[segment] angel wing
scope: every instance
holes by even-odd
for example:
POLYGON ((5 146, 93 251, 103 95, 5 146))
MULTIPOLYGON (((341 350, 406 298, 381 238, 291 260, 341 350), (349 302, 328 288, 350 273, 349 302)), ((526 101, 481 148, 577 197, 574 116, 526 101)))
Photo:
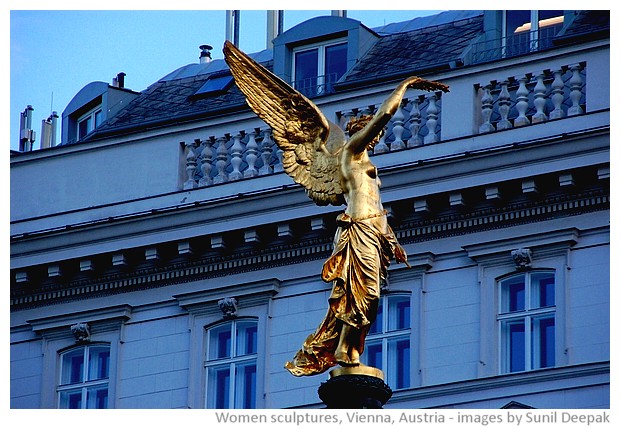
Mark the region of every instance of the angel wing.
POLYGON ((241 51, 227 40, 224 45, 224 55, 237 85, 244 95, 250 108, 266 123, 272 128, 274 140, 283 152, 282 161, 284 170, 296 182, 304 186, 309 196, 319 205, 340 205, 345 203, 343 190, 340 180, 338 157, 333 155, 346 143, 344 133, 338 126, 329 122, 315 104, 292 87, 241 51))

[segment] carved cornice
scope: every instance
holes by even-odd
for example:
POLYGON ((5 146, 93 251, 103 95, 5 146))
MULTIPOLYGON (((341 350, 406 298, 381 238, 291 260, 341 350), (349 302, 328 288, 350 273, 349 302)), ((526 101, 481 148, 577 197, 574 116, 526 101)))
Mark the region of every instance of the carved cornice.
MULTIPOLYGON (((121 292, 152 288, 213 278, 324 259, 332 252, 332 231, 320 231, 314 238, 284 245, 265 243, 265 248, 235 252, 228 255, 180 259, 107 275, 68 281, 62 277, 47 280, 45 285, 34 285, 29 282, 22 282, 11 289, 11 307, 15 309, 34 307, 121 292)), ((551 196, 533 201, 491 207, 470 212, 454 213, 450 215, 403 219, 393 228, 401 244, 409 244, 454 236, 461 236, 477 232, 533 223, 555 218, 609 209, 609 194, 604 190, 594 190, 579 194, 551 196)), ((510 251, 520 247, 538 247, 535 254, 542 257, 541 248, 552 249, 542 243, 533 242, 529 236, 521 240, 509 239, 500 250, 495 243, 470 245, 463 247, 475 261, 485 254, 507 252, 502 257, 510 258, 510 251)), ((411 263, 419 270, 425 270, 433 266, 433 255, 429 254, 412 255, 411 263)), ((540 240, 562 241, 564 249, 576 240, 576 229, 569 238, 560 238, 544 233, 540 233, 540 240)))

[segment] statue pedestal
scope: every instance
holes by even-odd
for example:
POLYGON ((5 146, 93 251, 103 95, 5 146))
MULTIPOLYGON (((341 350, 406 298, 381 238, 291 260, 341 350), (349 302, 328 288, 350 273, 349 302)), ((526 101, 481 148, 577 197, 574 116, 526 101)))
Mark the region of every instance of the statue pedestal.
POLYGON ((361 365, 353 367, 340 367, 330 371, 330 377, 328 381, 321 384, 318 390, 319 397, 328 408, 337 409, 380 409, 389 400, 392 395, 392 389, 384 382, 383 372, 377 368, 361 365))

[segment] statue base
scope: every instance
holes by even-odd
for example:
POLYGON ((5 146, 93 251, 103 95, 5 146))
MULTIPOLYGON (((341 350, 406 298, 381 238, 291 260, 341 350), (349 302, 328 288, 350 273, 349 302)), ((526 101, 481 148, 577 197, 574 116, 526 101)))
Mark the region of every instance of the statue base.
POLYGON ((362 365, 350 367, 339 367, 330 371, 330 377, 328 381, 321 384, 318 390, 319 396, 327 408, 336 409, 381 409, 385 403, 389 400, 392 395, 392 390, 384 381, 383 372, 377 368, 362 365))

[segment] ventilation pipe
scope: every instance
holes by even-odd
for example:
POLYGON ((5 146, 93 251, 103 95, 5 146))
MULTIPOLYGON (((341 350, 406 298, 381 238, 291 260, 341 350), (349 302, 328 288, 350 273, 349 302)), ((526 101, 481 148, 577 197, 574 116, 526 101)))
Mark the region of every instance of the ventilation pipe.
POLYGON ((204 44, 205 45, 200 45, 199 48, 201 51, 199 58, 200 65, 201 64, 210 63, 211 61, 211 55, 210 51, 213 49, 212 46, 204 44))
POLYGON ((32 128, 32 113, 34 109, 31 105, 28 105, 24 111, 20 115, 20 131, 19 152, 25 152, 33 150, 33 144, 36 138, 36 132, 32 128))
POLYGON ((113 82, 112 86, 120 89, 124 88, 125 84, 125 79, 126 73, 122 72, 119 72, 115 78, 113 78, 113 82))
POLYGON ((331 16, 342 17, 346 18, 347 16, 347 11, 345 10, 332 10, 331 12, 331 16))
POLYGON ((239 37, 240 15, 240 10, 226 10, 226 40, 232 42, 235 46, 239 47, 239 37))
POLYGON ((57 122, 58 116, 56 111, 53 111, 51 115, 45 120, 42 120, 41 139, 41 149, 52 147, 56 145, 56 132, 57 122))
POLYGON ((267 24, 266 45, 266 49, 273 49, 273 41, 279 34, 283 32, 284 16, 284 10, 267 10, 267 24))

